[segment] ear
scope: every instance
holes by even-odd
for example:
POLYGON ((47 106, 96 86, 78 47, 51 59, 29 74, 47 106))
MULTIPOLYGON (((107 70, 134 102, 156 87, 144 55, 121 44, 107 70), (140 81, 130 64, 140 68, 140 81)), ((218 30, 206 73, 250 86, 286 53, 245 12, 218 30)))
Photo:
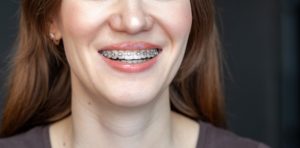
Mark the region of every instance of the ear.
POLYGON ((49 30, 49 35, 50 39, 54 41, 55 43, 59 42, 62 38, 62 34, 60 29, 59 26, 58 20, 54 18, 53 17, 50 21, 49 30))

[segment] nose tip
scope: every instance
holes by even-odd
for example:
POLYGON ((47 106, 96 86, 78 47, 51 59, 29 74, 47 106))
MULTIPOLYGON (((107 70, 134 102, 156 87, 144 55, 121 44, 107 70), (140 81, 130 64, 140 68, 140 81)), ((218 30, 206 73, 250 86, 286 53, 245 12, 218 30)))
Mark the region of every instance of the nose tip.
POLYGON ((130 12, 121 13, 123 12, 116 13, 110 16, 109 23, 111 28, 116 31, 120 32, 124 32, 132 34, 135 34, 141 32, 146 31, 151 29, 153 24, 153 19, 150 15, 146 14, 143 12, 135 10, 134 10, 130 12))
POLYGON ((149 16, 145 17, 147 16, 131 16, 133 17, 128 17, 128 19, 125 19, 125 25, 126 29, 132 33, 136 33, 136 32, 148 30, 150 25, 149 26, 150 22, 149 22, 150 17, 149 16))

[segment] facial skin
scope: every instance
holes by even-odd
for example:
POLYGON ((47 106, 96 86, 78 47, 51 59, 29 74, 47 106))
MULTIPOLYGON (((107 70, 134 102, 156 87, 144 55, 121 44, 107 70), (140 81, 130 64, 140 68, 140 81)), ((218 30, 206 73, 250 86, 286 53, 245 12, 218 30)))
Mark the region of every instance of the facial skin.
POLYGON ((61 9, 57 17, 51 27, 57 38, 62 38, 64 45, 67 58, 71 69, 72 87, 72 93, 73 97, 81 98, 85 102, 91 102, 108 104, 120 107, 135 107, 142 106, 162 97, 162 94, 167 94, 169 85, 176 73, 182 61, 191 27, 192 19, 190 0, 62 0, 61 9), (116 70, 107 64, 98 52, 98 50, 107 46, 125 42, 146 42, 158 45, 163 49, 157 58, 157 62, 151 67, 143 71, 130 73, 116 70))

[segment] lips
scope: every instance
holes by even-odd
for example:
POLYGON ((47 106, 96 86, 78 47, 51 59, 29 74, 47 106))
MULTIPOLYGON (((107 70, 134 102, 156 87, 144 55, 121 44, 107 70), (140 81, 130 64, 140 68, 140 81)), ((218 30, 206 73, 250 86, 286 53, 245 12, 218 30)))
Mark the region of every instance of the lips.
POLYGON ((119 71, 132 73, 135 72, 141 72, 151 68, 157 61, 157 59, 162 50, 160 46, 153 44, 145 42, 125 42, 123 43, 115 44, 111 45, 101 48, 98 52, 102 57, 103 60, 111 67, 119 71))

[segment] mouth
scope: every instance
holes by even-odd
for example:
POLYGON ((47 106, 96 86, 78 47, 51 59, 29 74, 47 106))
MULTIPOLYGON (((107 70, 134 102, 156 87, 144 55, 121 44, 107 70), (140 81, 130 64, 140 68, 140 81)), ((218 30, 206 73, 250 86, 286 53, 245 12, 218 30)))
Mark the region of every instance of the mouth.
POLYGON ((155 48, 151 48, 149 49, 131 50, 103 50, 99 51, 99 52, 102 56, 111 60, 116 61, 122 62, 126 64, 138 64, 146 62, 154 58, 160 54, 161 49, 155 48))
POLYGON ((152 67, 156 62, 159 55, 162 51, 163 50, 159 46, 148 43, 142 42, 126 42, 124 43, 116 44, 109 46, 105 47, 98 51, 98 53, 102 56, 104 61, 110 66, 113 68, 123 72, 140 72, 148 69, 152 67))

